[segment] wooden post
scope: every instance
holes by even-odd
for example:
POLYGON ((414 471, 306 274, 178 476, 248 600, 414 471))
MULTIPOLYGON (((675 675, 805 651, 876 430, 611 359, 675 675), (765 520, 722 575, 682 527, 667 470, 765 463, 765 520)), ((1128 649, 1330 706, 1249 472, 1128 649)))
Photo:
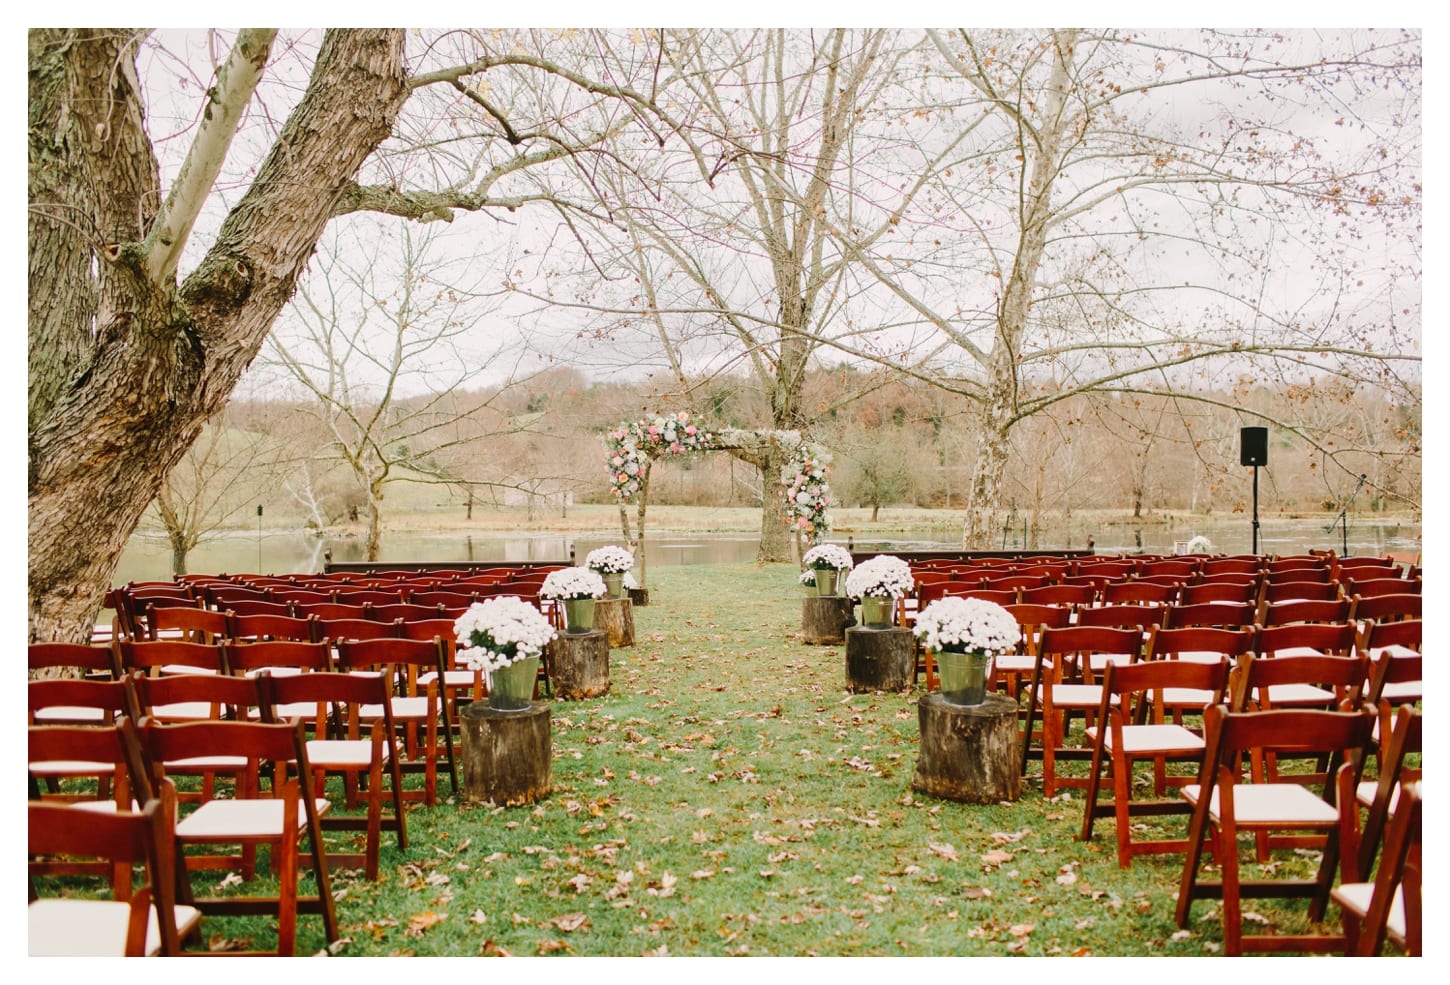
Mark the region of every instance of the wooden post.
POLYGON ((959 706, 946 702, 939 691, 924 695, 918 702, 920 743, 918 764, 911 785, 914 790, 936 797, 962 802, 984 804, 1018 800, 1022 781, 1017 703, 1004 694, 988 694, 983 705, 959 706))
POLYGON ((610 647, 633 646, 634 639, 633 603, 629 597, 599 599, 596 604, 594 620, 594 627, 607 633, 610 647))
POLYGON ((553 675, 553 695, 562 700, 573 700, 603 696, 609 691, 609 643, 607 634, 602 630, 596 629, 584 634, 560 634, 556 640, 548 644, 550 656, 549 665, 553 675))
POLYGON ((802 599, 802 641, 808 645, 844 643, 844 632, 847 627, 855 625, 852 602, 849 598, 835 597, 808 596, 802 599))
POLYGON ((884 629, 872 629, 859 626, 845 628, 847 689, 854 693, 877 691, 903 691, 912 688, 915 682, 916 658, 915 638, 909 628, 895 627, 884 629))
POLYGON ((549 794, 552 788, 551 708, 548 702, 536 702, 526 709, 515 711, 493 710, 485 700, 472 702, 459 711, 462 752, 461 782, 464 799, 470 802, 509 807, 530 804, 549 794))

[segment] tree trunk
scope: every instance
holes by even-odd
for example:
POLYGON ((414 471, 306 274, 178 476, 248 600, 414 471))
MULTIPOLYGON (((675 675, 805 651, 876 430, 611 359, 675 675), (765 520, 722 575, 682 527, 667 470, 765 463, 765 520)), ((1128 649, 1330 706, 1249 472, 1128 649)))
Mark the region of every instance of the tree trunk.
POLYGON ((206 257, 179 285, 173 272, 152 273, 156 245, 146 242, 164 194, 148 140, 134 65, 136 38, 127 32, 48 30, 30 33, 30 248, 29 265, 31 388, 29 447, 29 638, 79 641, 87 639, 128 538, 168 473, 210 417, 223 406, 289 298, 338 198, 366 158, 389 134, 406 96, 402 30, 327 31, 310 84, 246 193, 227 217, 206 257))

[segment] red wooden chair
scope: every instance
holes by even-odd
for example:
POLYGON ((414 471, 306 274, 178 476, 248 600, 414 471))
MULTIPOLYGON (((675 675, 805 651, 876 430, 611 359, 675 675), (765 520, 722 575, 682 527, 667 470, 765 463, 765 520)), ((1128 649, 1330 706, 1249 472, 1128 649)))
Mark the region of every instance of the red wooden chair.
POLYGON ((1335 774, 1342 763, 1351 763, 1350 778, 1356 783, 1373 726, 1372 712, 1282 711, 1230 713, 1215 704, 1206 710, 1206 749, 1199 781, 1180 790, 1193 809, 1175 914, 1178 927, 1189 928, 1193 901, 1206 898, 1221 898, 1225 951, 1229 956, 1251 951, 1325 952, 1342 949, 1342 935, 1320 933, 1252 935, 1244 933, 1242 899, 1276 897, 1309 900, 1308 917, 1313 923, 1322 920, 1339 860, 1339 813, 1334 803, 1334 781, 1325 782, 1319 791, 1292 781, 1263 782, 1257 777, 1245 783, 1239 767, 1245 755, 1257 749, 1301 756, 1327 756, 1335 774), (1240 833, 1262 837, 1282 831, 1310 832, 1320 840, 1322 851, 1318 873, 1314 879, 1242 879, 1239 843, 1240 833), (1200 871, 1205 846, 1210 844, 1223 877, 1216 882, 1203 879, 1200 871))
MULTIPOLYGON (((1167 762, 1186 762, 1201 765, 1206 745, 1201 734, 1168 720, 1169 694, 1190 691, 1205 693, 1207 699, 1201 707, 1222 702, 1228 678, 1228 661, 1221 658, 1216 664, 1161 659, 1126 665, 1110 665, 1105 674, 1097 722, 1086 730, 1093 747, 1080 840, 1091 841, 1094 818, 1102 816, 1115 818, 1119 867, 1129 868, 1134 855, 1184 852, 1186 839, 1133 839, 1132 818, 1192 813, 1183 798, 1147 800, 1133 799, 1133 763, 1151 758, 1157 776, 1166 778, 1167 762), (1108 803, 1099 799, 1106 766, 1113 795, 1108 803)), ((1170 782, 1181 786, 1192 778, 1179 778, 1170 782)))

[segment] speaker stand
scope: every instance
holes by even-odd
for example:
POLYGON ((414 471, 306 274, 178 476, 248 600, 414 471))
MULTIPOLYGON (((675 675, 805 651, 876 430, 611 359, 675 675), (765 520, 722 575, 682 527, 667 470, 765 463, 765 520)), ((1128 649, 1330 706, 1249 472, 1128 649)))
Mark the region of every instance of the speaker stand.
POLYGON ((1253 476, 1252 485, 1253 489, 1252 510, 1252 553, 1256 556, 1259 552, 1259 530, 1260 526, 1258 502, 1258 466, 1253 466, 1253 476))

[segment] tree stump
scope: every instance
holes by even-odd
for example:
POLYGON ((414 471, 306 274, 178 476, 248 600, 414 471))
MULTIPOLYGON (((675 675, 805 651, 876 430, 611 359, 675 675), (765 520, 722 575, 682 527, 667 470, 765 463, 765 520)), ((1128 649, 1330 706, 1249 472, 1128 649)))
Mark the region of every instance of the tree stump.
POLYGON ((599 599, 596 604, 594 622, 595 629, 606 631, 610 647, 632 646, 634 642, 633 602, 629 597, 599 599))
POLYGON ((849 598, 809 596, 802 599, 802 641, 809 645, 827 644, 839 644, 844 642, 844 632, 847 627, 855 625, 852 602, 849 598))
POLYGON ((986 804, 1017 800, 1021 792, 1021 754, 1017 703, 1003 694, 988 694, 983 704, 963 707, 947 703, 938 691, 923 696, 918 703, 920 743, 918 764, 911 783, 913 789, 934 797, 969 803, 986 804))
POLYGON ((469 802, 509 807, 530 804, 550 794, 552 787, 551 704, 536 701, 529 708, 516 711, 494 710, 484 701, 471 702, 459 711, 462 755, 461 785, 464 799, 469 802))
POLYGON ((854 693, 877 691, 899 692, 914 687, 916 663, 915 639, 910 629, 903 627, 876 629, 853 626, 845 629, 847 689, 854 693))
POLYGON ((635 607, 641 607, 648 606, 649 602, 649 590, 646 588, 631 588, 627 590, 629 599, 635 607))
POLYGON ((609 691, 609 640, 604 630, 596 629, 584 634, 562 634, 548 645, 554 695, 561 700, 575 700, 602 696, 609 691))

